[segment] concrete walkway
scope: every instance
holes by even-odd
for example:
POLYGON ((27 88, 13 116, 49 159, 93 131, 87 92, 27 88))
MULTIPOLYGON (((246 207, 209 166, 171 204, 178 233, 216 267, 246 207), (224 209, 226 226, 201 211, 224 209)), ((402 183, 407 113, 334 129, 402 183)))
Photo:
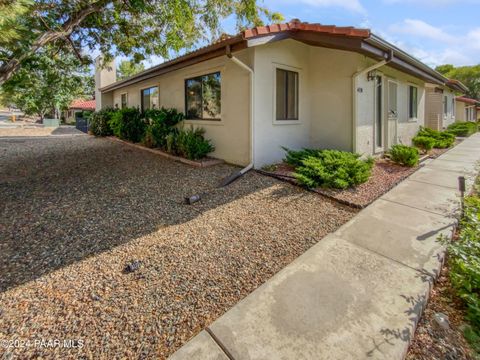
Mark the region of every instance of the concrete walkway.
POLYGON ((431 286, 441 267, 444 250, 437 240, 440 235, 451 236, 456 222, 454 215, 459 209, 458 176, 465 175, 471 188, 480 156, 480 134, 476 134, 425 166, 401 184, 380 198, 333 234, 326 237, 227 312, 173 355, 170 359, 236 359, 403 359, 417 322, 426 303, 431 286))

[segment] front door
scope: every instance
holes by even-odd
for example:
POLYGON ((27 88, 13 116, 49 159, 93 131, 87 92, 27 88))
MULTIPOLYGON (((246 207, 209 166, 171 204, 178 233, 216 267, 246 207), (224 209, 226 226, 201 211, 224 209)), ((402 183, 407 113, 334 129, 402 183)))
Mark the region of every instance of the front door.
POLYGON ((397 132, 398 118, 398 85, 396 82, 389 80, 388 83, 388 93, 387 100, 388 98, 387 115, 387 122, 386 127, 387 131, 386 138, 387 144, 387 148, 391 148, 391 146, 397 144, 398 138, 397 132))

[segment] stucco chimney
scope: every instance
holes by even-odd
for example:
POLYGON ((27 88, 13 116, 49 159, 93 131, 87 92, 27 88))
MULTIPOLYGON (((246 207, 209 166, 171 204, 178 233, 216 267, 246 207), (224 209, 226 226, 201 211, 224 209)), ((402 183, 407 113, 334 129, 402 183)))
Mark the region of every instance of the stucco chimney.
POLYGON ((113 106, 113 93, 102 94, 99 89, 109 85, 116 82, 116 68, 115 61, 113 60, 103 65, 103 59, 102 54, 95 59, 95 89, 96 111, 100 110, 100 109, 113 106))

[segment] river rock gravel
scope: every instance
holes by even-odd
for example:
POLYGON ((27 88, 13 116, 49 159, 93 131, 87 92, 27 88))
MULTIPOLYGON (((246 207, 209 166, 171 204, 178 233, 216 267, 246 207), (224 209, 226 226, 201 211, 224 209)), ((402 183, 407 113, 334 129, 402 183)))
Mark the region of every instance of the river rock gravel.
POLYGON ((0 139, 0 358, 76 358, 99 359, 128 358, 165 358, 290 262, 355 215, 355 210, 275 179, 251 172, 225 188, 216 188, 220 180, 238 169, 229 165, 219 165, 209 168, 193 168, 126 145, 88 136, 73 136, 60 138, 0 139), (184 197, 202 193, 202 200, 194 205, 184 205, 184 197), (123 271, 132 262, 140 264, 133 272, 123 271))

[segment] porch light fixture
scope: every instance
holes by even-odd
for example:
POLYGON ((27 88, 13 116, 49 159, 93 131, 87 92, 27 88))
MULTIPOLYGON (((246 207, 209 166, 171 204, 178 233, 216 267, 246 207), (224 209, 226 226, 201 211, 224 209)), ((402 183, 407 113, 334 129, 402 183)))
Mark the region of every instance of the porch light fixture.
POLYGON ((377 74, 377 70, 373 70, 369 72, 368 72, 367 76, 367 80, 369 81, 373 81, 377 78, 378 72, 377 74))

